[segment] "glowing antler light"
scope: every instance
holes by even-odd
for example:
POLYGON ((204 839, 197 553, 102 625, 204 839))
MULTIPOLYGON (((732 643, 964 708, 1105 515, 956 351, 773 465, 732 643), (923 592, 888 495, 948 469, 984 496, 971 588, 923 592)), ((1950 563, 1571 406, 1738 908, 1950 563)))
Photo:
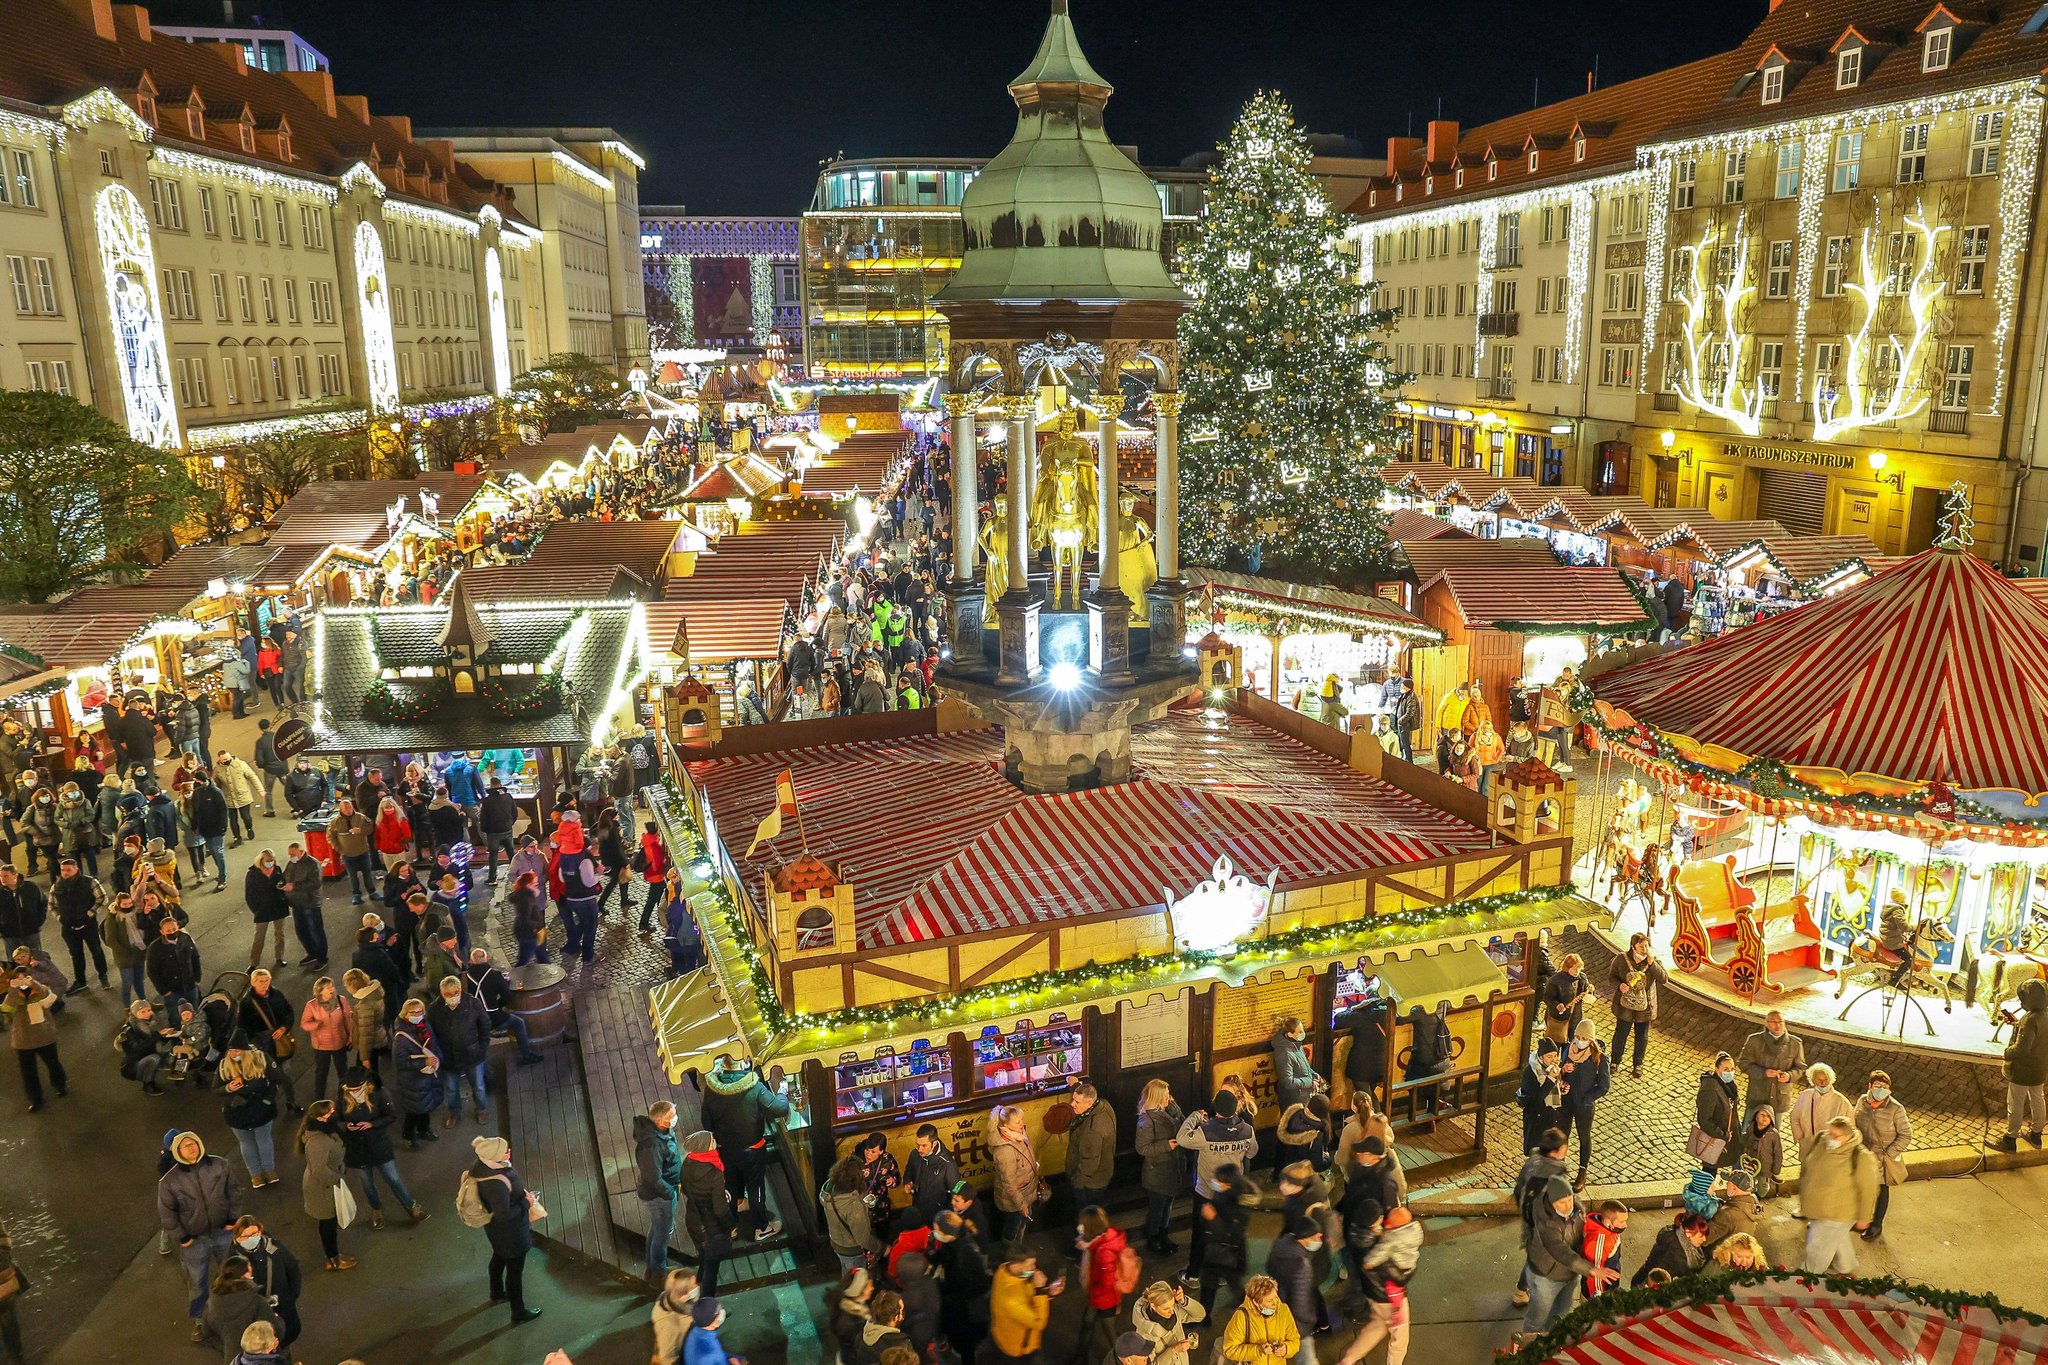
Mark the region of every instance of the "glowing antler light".
POLYGON ((1738 316, 1755 287, 1748 280, 1749 251, 1745 215, 1739 215, 1733 231, 1732 268, 1726 279, 1710 285, 1705 272, 1721 235, 1719 227, 1710 221, 1691 250, 1689 276, 1676 295, 1684 310, 1685 373, 1674 380, 1677 396, 1702 412, 1724 419, 1747 436, 1759 435, 1764 396, 1760 387, 1745 393, 1740 377, 1748 338, 1738 324, 1738 316), (1707 358, 1716 344, 1725 349, 1725 361, 1710 393, 1707 358), (1720 317, 1716 326, 1715 303, 1720 317))
POLYGON ((1903 291, 1913 327, 1909 339, 1903 342, 1897 334, 1887 333, 1874 342, 1872 335, 1881 301, 1893 281, 1880 271, 1874 252, 1875 228, 1865 227, 1860 244, 1860 279, 1847 283, 1847 289, 1860 300, 1863 317, 1847 341, 1841 391, 1821 389, 1817 378, 1813 400, 1813 439, 1824 442, 1860 426, 1890 423, 1915 414, 1930 402, 1924 390, 1908 397, 1908 376, 1917 368, 1933 323, 1932 308, 1947 283, 1934 275, 1939 238, 1948 227, 1932 227, 1925 221, 1923 204, 1905 218, 1905 241, 1917 238, 1920 247, 1912 277, 1903 291), (1891 356, 1891 382, 1887 392, 1877 393, 1866 383, 1865 372, 1880 353, 1891 356))

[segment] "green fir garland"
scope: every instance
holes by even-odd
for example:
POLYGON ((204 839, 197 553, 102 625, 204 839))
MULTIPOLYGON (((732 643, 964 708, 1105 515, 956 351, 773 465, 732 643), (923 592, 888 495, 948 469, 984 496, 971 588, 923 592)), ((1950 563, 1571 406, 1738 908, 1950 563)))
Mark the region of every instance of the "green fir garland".
POLYGON ((422 680, 416 691, 409 697, 401 697, 386 679, 380 678, 373 682, 363 698, 363 713, 373 719, 388 724, 409 724, 424 720, 447 703, 452 698, 452 687, 446 678, 435 677, 422 680))
POLYGON ((2035 1326, 2048 1326, 2048 1317, 2007 1305, 1991 1295, 1962 1290, 1944 1290, 1893 1277, 1853 1277, 1819 1276, 1782 1268, 1689 1275, 1658 1289, 1611 1290, 1579 1306, 1547 1333, 1513 1351, 1497 1355, 1498 1365, 1541 1365, 1578 1342, 1594 1329, 1662 1310, 1681 1310, 1730 1300, 1729 1289, 1738 1286, 1775 1286, 1790 1292, 1820 1289, 1834 1296, 1902 1299, 1936 1310, 1953 1320, 1966 1307, 1985 1311, 2002 1323, 2022 1322, 2035 1326))
POLYGON ((529 719, 553 713, 561 709, 566 698, 560 678, 552 673, 540 676, 532 688, 522 692, 511 692, 498 676, 486 676, 478 682, 478 692, 488 709, 494 714, 509 720, 529 719))

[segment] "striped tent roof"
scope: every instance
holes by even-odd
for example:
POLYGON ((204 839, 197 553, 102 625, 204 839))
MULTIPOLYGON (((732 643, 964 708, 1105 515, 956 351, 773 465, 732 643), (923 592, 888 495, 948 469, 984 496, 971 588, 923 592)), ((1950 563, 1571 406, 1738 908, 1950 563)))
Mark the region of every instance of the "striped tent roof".
POLYGON ((1578 489, 1553 490, 1554 497, 1535 513, 1539 521, 1583 534, 1591 534, 1595 527, 1619 510, 1648 509, 1648 504, 1632 494, 1595 495, 1578 489))
POLYGON ((1388 521, 1387 536, 1390 541, 1399 544, 1443 538, 1471 540, 1475 537, 1448 522, 1413 509, 1401 509, 1392 513, 1388 521))
POLYGON ((1484 507, 1495 494, 1504 489, 1519 490, 1533 495, 1540 487, 1534 480, 1519 476, 1500 476, 1477 470, 1465 469, 1456 472, 1456 477, 1446 482, 1439 491, 1438 496, 1447 499, 1454 497, 1476 507, 1484 507))
POLYGON ((1776 520, 1718 520, 1703 512, 1658 538, 1647 547, 1655 549, 1695 546, 1709 558, 1716 560, 1736 549, 1764 537, 1788 538, 1792 533, 1776 520))
POLYGON ((1742 567, 1752 572, 1760 566, 1804 586, 1857 560, 1869 567, 1883 559, 1879 547, 1869 538, 1859 534, 1804 536, 1788 533, 1760 536, 1722 552, 1719 563, 1723 569, 1742 567))
POLYGON ((773 659, 780 654, 786 605, 782 600, 762 597, 719 600, 664 601, 647 604, 648 637, 655 650, 675 654, 678 641, 687 645, 687 659, 695 665, 737 659, 773 659))
POLYGON ((1988 1314, 1972 1309, 1963 1318, 1951 1318, 1915 1303, 1886 1299, 1769 1296, 1670 1308, 1600 1326, 1548 1358, 1552 1365, 1750 1365, 1775 1365, 1779 1362, 1825 1362, 1829 1365, 1893 1365, 1898 1361, 1923 1365, 2038 1365, 2048 1358, 2048 1331, 2020 1320, 2002 1324, 1988 1314))
POLYGON ((1652 507, 1637 500, 1634 506, 1619 506, 1589 528, 1592 533, 1608 533, 1626 536, 1647 546, 1685 524, 1698 513, 1697 509, 1666 507, 1652 507))
POLYGON ((1599 676, 1594 685, 1600 699, 1657 728, 1746 755, 1909 781, 1941 780, 1960 787, 2048 791, 2048 681, 2048 602, 2031 596, 1972 555, 1933 549, 1829 598, 1693 646, 1599 676))
POLYGON ((1489 569, 1529 569, 1553 566, 1558 563, 1557 556, 1543 540, 1531 537, 1509 537, 1493 539, 1442 537, 1427 541, 1401 543, 1400 548, 1419 586, 1450 568, 1473 567, 1489 569))
POLYGON ((1448 592, 1468 626, 1500 626, 1504 623, 1583 628, 1588 631, 1639 628, 1650 621, 1638 599, 1615 568, 1550 565, 1531 567, 1460 567, 1448 569, 1419 584, 1425 594, 1442 585, 1448 592))
POLYGON ((1463 474, 1470 475, 1477 471, 1424 462, 1403 462, 1399 465, 1390 464, 1381 473, 1382 480, 1391 488, 1434 497, 1447 485, 1463 474))
POLYGON ((1241 716, 1190 709, 1134 731, 1135 781, 1063 795, 1026 795, 1003 776, 1002 734, 989 730, 781 751, 694 764, 731 855, 750 884, 797 852, 796 823, 749 860, 743 842, 773 803, 777 773, 791 769, 811 851, 844 868, 855 889, 857 939, 863 949, 899 945, 1159 904, 1166 888, 1184 888, 1209 875, 1220 853, 1254 879, 1275 872, 1281 885, 1452 855, 1488 845, 1488 834, 1241 716))
POLYGON ((802 476, 802 491, 807 495, 847 496, 856 490, 871 495, 878 494, 890 469, 903 455, 909 443, 908 435, 900 431, 872 433, 856 432, 802 476))
POLYGON ((697 554, 690 575, 669 580, 665 594, 671 600, 695 601, 748 597, 789 601, 800 596, 805 580, 817 575, 821 557, 834 555, 846 528, 836 520, 751 522, 717 539, 714 550, 697 554))

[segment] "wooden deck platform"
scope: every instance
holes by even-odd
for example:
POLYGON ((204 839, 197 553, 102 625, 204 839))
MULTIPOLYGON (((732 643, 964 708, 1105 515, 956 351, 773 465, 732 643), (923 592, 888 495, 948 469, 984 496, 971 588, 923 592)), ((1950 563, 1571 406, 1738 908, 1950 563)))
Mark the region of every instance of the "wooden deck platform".
MULTIPOLYGON (((637 1278, 643 1269, 647 1219, 637 1195, 632 1120, 663 1097, 677 1104, 679 1135, 701 1128, 701 1099, 694 1086, 671 1086, 658 1059, 645 988, 620 987, 581 993, 573 999, 575 1024, 571 1046, 545 1049, 546 1065, 509 1068, 508 1083, 514 1155, 530 1184, 541 1189, 551 1216, 538 1230, 550 1239, 637 1278)), ((726 1263, 719 1288, 723 1291, 796 1278, 799 1267, 787 1234, 748 1246, 726 1263)), ((778 1212, 790 1208, 791 1193, 787 1177, 779 1168, 770 1174, 770 1196, 778 1212)), ((680 1260, 696 1258, 679 1209, 670 1246, 680 1260)))

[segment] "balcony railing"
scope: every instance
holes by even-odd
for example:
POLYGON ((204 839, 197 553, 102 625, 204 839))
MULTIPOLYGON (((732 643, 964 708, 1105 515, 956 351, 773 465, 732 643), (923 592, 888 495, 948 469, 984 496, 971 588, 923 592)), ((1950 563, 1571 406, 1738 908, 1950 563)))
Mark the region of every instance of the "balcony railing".
POLYGON ((1968 414, 1966 410, 1937 408, 1930 411, 1928 427, 1932 433, 1966 435, 1968 414))
POLYGON ((1522 263, 1522 248, 1517 246, 1504 246, 1497 248, 1493 267, 1496 271, 1519 267, 1522 263))
POLYGON ((1680 404, 1678 396, 1674 393, 1658 392, 1653 399, 1653 410, 1663 412, 1676 412, 1680 410, 1680 404))
POLYGON ((1518 335, 1519 329, 1519 311, 1498 311, 1481 314, 1478 320, 1478 333, 1483 336, 1510 337, 1518 335))
POLYGON ((1481 388, 1485 390, 1487 398, 1497 401, 1509 401, 1515 397, 1515 380, 1511 377, 1497 376, 1481 381, 1481 388))

